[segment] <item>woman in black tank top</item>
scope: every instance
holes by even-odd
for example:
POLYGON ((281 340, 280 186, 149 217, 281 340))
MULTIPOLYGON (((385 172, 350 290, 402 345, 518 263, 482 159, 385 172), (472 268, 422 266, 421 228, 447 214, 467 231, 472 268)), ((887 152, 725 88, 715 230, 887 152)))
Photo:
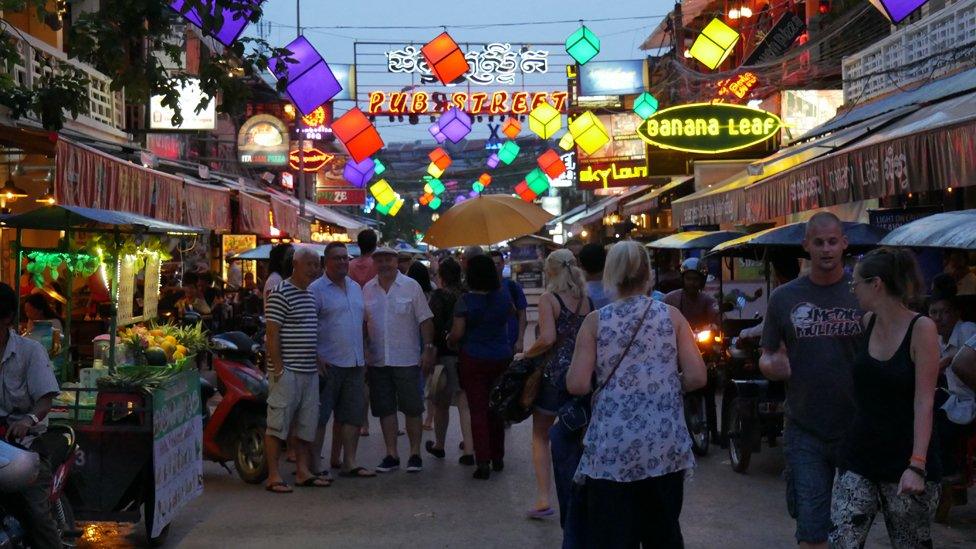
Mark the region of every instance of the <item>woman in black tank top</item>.
POLYGON ((832 530, 830 536, 831 547, 862 548, 877 512, 882 511, 892 545, 896 548, 932 547, 930 525, 939 497, 940 466, 932 429, 933 408, 939 357, 938 335, 934 322, 910 310, 906 304, 921 286, 914 257, 908 251, 884 248, 870 252, 856 266, 851 286, 862 308, 868 311, 866 336, 852 370, 856 411, 845 443, 840 470, 833 489, 831 508, 832 530))

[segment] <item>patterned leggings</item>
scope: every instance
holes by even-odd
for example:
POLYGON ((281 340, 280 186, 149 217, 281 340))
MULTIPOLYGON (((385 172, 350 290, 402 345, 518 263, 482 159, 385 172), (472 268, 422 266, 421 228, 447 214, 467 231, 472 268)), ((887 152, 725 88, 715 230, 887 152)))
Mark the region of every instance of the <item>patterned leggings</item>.
POLYGON ((925 493, 917 495, 898 495, 898 485, 894 483, 874 483, 851 471, 841 471, 834 482, 831 505, 831 519, 833 527, 829 537, 831 549, 858 549, 864 547, 870 530, 879 509, 883 515, 892 547, 896 549, 932 548, 931 524, 940 494, 940 485, 935 482, 927 482, 925 493))

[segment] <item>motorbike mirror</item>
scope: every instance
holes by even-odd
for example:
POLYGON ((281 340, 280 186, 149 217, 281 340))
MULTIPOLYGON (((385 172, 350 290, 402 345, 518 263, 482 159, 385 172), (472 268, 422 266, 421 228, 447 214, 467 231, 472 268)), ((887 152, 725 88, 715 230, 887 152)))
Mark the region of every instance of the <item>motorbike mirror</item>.
POLYGON ((186 311, 183 316, 183 321, 187 323, 196 323, 201 321, 202 317, 200 314, 193 311, 186 311))
POLYGON ((225 339, 219 337, 215 337, 211 340, 214 350, 221 351, 235 351, 239 348, 233 343, 225 339))

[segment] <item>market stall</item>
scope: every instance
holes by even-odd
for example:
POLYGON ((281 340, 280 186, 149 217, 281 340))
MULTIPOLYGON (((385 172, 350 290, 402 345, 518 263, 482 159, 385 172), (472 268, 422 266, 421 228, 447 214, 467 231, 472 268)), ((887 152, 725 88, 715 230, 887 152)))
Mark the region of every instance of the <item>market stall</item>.
POLYGON ((16 256, 16 293, 26 283, 41 291, 57 283, 64 289, 66 309, 63 347, 77 360, 67 360, 56 373, 62 390, 50 415, 53 421, 69 424, 75 431, 82 453, 65 489, 77 520, 144 521, 149 540, 159 539, 178 510, 202 492, 202 428, 199 378, 191 356, 207 346, 200 327, 157 326, 155 322, 159 295, 161 264, 180 240, 197 238, 204 231, 128 213, 70 206, 49 206, 0 219, 1 228, 17 231, 13 251, 16 256), (103 302, 91 303, 85 313, 75 314, 74 281, 78 276, 106 286, 103 302), (101 334, 94 338, 91 358, 71 351, 81 343, 83 332, 73 329, 72 323, 80 320, 101 334), (58 243, 54 248, 29 247, 23 244, 26 231, 50 232, 57 236, 41 240, 58 243))

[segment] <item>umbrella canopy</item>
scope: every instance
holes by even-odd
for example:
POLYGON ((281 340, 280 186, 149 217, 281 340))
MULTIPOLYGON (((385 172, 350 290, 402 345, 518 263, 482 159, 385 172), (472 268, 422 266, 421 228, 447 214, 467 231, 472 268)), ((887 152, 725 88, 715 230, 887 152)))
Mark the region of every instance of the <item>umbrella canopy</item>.
POLYGON ((895 229, 882 239, 879 244, 893 246, 961 249, 976 250, 976 210, 963 210, 930 215, 895 229))
MULTIPOLYGON (((792 252, 798 255, 805 255, 802 249, 802 244, 805 234, 806 222, 799 222, 768 229, 734 239, 726 241, 715 246, 709 253, 729 256, 746 257, 760 257, 766 248, 777 248, 792 252)), ((888 231, 865 223, 843 222, 844 231, 848 241, 848 252, 860 252, 877 246, 888 231)))
POLYGON ((44 230, 117 230, 121 233, 186 234, 195 234, 204 233, 203 229, 170 223, 132 213, 73 206, 52 205, 41 207, 19 214, 0 217, 0 226, 7 228, 18 228, 44 230))
POLYGON ((453 206, 431 225, 424 239, 427 243, 442 248, 475 245, 488 245, 536 232, 555 216, 532 203, 526 202, 517 197, 508 195, 483 195, 453 206))
POLYGON ((652 249, 668 249, 679 250, 710 249, 721 243, 744 236, 746 233, 739 231, 685 231, 650 242, 647 246, 652 249))
MULTIPOLYGON (((269 260, 271 250, 273 246, 272 244, 262 244, 253 249, 242 252, 233 256, 228 257, 225 259, 229 261, 238 260, 250 260, 265 261, 269 260)), ((356 257, 360 255, 360 251, 357 244, 346 243, 347 252, 352 257, 356 257)), ((324 255, 326 245, 322 244, 309 243, 301 245, 310 247, 317 252, 320 256, 324 255)))

